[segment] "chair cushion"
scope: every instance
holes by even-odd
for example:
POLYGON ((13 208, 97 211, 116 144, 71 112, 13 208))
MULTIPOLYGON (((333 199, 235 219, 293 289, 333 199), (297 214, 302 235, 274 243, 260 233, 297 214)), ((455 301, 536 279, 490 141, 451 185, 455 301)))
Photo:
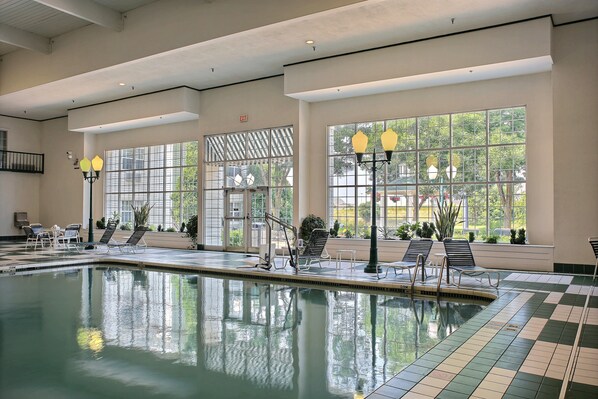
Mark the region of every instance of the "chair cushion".
POLYGON ((451 264, 450 269, 452 269, 457 270, 465 272, 486 272, 489 271, 485 268, 478 266, 452 266, 451 264))
POLYGON ((417 266, 416 265, 416 262, 408 262, 399 261, 395 262, 387 263, 381 265, 381 266, 390 267, 408 268, 417 266))

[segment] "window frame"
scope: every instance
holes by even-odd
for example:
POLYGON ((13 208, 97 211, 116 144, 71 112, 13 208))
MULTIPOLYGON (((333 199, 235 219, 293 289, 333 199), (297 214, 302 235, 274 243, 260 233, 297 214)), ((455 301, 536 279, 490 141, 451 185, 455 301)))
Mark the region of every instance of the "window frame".
MULTIPOLYGON (((362 167, 356 164, 356 159, 351 146, 337 144, 339 131, 342 137, 355 132, 362 126, 380 126, 373 131, 376 137, 390 125, 407 127, 404 131, 407 146, 393 152, 393 161, 402 156, 405 160, 415 157, 415 165, 404 165, 412 171, 404 176, 398 171, 402 164, 394 164, 394 172, 388 164, 378 167, 377 179, 377 195, 383 196, 384 200, 380 206, 385 208, 377 218, 378 227, 385 229, 389 227, 395 228, 406 222, 433 221, 431 197, 425 198, 429 214, 424 214, 422 205, 418 205, 423 188, 432 189, 436 186, 444 187, 450 198, 455 199, 459 194, 454 187, 471 186, 474 190, 484 185, 485 196, 484 217, 475 224, 487 235, 494 235, 501 218, 491 217, 491 210, 504 209, 490 204, 494 199, 490 189, 500 184, 511 185, 510 228, 524 227, 527 220, 527 110, 525 104, 506 107, 410 117, 392 118, 368 122, 341 123, 327 126, 326 139, 327 154, 326 165, 326 186, 327 220, 332 225, 339 215, 339 199, 346 198, 334 193, 352 191, 352 205, 343 205, 347 210, 344 218, 355 238, 370 229, 361 229, 359 207, 363 196, 360 191, 371 197, 371 173, 366 171, 364 180, 362 167), (455 178, 448 177, 446 182, 436 178, 433 183, 422 177, 421 173, 428 173, 423 167, 423 154, 444 152, 450 166, 456 154, 460 159, 466 153, 475 154, 474 160, 481 158, 481 164, 474 163, 462 167, 455 178), (420 120, 435 118, 448 118, 448 147, 422 148, 420 139, 421 131, 420 120), (475 118, 475 114, 484 114, 484 143, 480 143, 479 130, 472 138, 474 145, 455 141, 459 136, 455 132, 467 118, 475 118), (510 179, 496 178, 490 165, 502 165, 504 158, 491 159, 493 151, 502 147, 514 150, 511 158, 506 157, 506 163, 511 163, 513 172, 522 171, 521 175, 512 172, 510 179), (394 217, 389 216, 390 196, 396 205, 403 195, 398 193, 402 190, 416 193, 412 204, 405 200, 405 215, 400 217, 397 209, 394 217), (341 174, 335 174, 332 166, 336 159, 350 158, 354 165, 353 169, 347 169, 341 174), (511 136, 506 136, 502 129, 503 115, 510 115, 509 123, 511 136), (408 120, 413 120, 415 125, 415 140, 412 144, 410 126, 414 123, 408 120), (479 176, 477 165, 484 166, 483 178, 479 176), (460 125, 455 122, 455 116, 463 115, 460 125), (523 214, 520 206, 516 206, 517 200, 523 203, 523 214), (473 180, 465 178, 466 174, 474 175, 473 180), (400 177, 406 177, 406 182, 399 183, 400 177), (397 194, 387 191, 392 186, 397 194), (501 138, 496 142, 490 142, 497 137, 501 138), (523 226, 519 226, 518 220, 522 220, 523 226), (408 209, 413 207, 411 216, 408 209), (338 148, 351 152, 341 152, 338 148), (396 225, 388 222, 390 218, 396 225), (396 181, 389 180, 394 177, 396 181)), ((369 146, 364 159, 371 159, 373 148, 369 146)), ((439 161, 438 175, 446 173, 439 161)), ((434 197, 442 196, 444 190, 440 188, 434 197)), ((374 144, 379 155, 379 143, 374 144)), ((466 230, 473 230, 465 227, 462 234, 467 234, 466 230)), ((371 198, 364 202, 371 205, 371 198)), ((478 119, 477 127, 483 126, 478 119)), ((468 222, 477 222, 475 217, 468 222)), ((366 219, 366 225, 371 223, 366 219)), ((462 129, 459 134, 463 136, 462 129)))
MULTIPOLYGON (((183 199, 186 194, 195 194, 197 209, 198 193, 199 159, 195 157, 193 164, 187 163, 186 151, 191 147, 195 146, 195 151, 199 151, 199 143, 196 139, 184 142, 132 147, 105 151, 106 167, 104 174, 104 198, 103 211, 108 219, 115 210, 113 204, 116 204, 116 211, 120 216, 121 224, 133 223, 132 209, 123 209, 122 204, 127 201, 134 205, 139 202, 148 203, 153 206, 149 220, 150 225, 162 225, 164 230, 172 226, 178 230, 183 222, 188 222, 183 199), (181 220, 177 222, 172 214, 172 207, 167 207, 167 203, 174 201, 166 197, 177 193, 181 199, 178 212, 181 220), (188 168, 195 168, 195 186, 188 190, 185 184, 184 170, 188 168), (174 153, 179 152, 172 159, 178 159, 178 163, 168 165, 168 158, 173 152, 168 148, 175 148, 174 153), (142 175, 141 190, 137 190, 137 175, 142 175), (169 187, 167 180, 173 179, 178 180, 178 190, 176 180, 169 187), (156 202, 152 203, 152 197, 162 198, 156 202), (155 156, 158 166, 151 166, 154 161, 155 156), (151 151, 156 147, 161 147, 160 151, 151 151), (152 171, 162 171, 156 174, 152 171), (159 182, 155 180, 157 175, 159 182)), ((198 214, 196 209, 192 214, 198 214)))
MULTIPOLYGON (((241 170, 248 165, 263 165, 265 169, 265 180, 262 185, 257 182, 246 185, 245 179, 239 187, 245 188, 266 186, 269 190, 269 199, 271 207, 278 205, 282 208, 282 193, 289 188, 291 197, 294 192, 294 185, 285 179, 275 186, 273 179, 273 173, 280 161, 290 167, 291 173, 294 173, 294 125, 285 125, 281 126, 223 133, 215 133, 204 136, 204 147, 202 152, 203 186, 203 201, 202 205, 204 217, 203 233, 206 246, 218 248, 223 247, 222 236, 223 222, 218 220, 224 216, 224 190, 237 187, 230 174, 231 168, 237 168, 241 170), (264 146, 260 146, 249 139, 256 136, 267 137, 261 144, 268 143, 264 146), (273 204, 273 198, 279 190, 281 194, 281 204, 277 204, 273 204), (241 141, 235 139, 243 137, 241 141), (229 148, 234 144, 235 148, 229 148)), ((291 201, 290 218, 281 217, 285 222, 292 223, 294 205, 291 201)), ((272 233, 274 241, 281 232, 276 228, 272 233)), ((275 213, 275 209, 270 208, 270 212, 275 213)))

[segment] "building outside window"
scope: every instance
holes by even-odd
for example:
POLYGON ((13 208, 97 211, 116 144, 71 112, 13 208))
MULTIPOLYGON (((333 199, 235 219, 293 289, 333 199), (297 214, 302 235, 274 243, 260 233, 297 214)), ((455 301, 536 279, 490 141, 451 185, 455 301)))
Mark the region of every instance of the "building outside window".
POLYGON ((367 152, 383 153, 378 136, 389 127, 398 133, 399 141, 391 163, 377 173, 377 226, 392 232, 405 222, 434 222, 434 210, 445 201, 462 204, 459 219, 463 221, 455 227, 455 237, 466 237, 471 230, 479 238, 496 234, 503 241, 508 241, 509 229, 526 227, 526 107, 509 108, 336 125, 328 127, 328 222, 332 225, 336 219, 341 223, 340 235, 362 237, 368 235, 371 222, 371 175, 366 168, 357 165, 351 142, 352 137, 359 129, 371 137, 367 152))
POLYGON ((188 221, 190 217, 197 214, 198 141, 106 151, 105 198, 105 216, 110 217, 115 213, 119 214, 121 223, 133 225, 134 221, 132 206, 139 207, 146 203, 152 206, 149 219, 149 226, 156 229, 159 224, 165 229, 170 228, 180 229, 182 223, 188 221))

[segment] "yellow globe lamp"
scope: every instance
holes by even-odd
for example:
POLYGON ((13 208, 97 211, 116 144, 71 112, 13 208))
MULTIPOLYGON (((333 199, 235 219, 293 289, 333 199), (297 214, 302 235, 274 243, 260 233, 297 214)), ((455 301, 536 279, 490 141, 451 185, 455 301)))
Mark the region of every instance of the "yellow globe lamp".
POLYGON ((85 174, 89 172, 91 167, 91 161, 86 157, 84 157, 79 163, 81 171, 85 174))
POLYGON ((360 129, 352 138, 352 145, 357 158, 358 163, 362 162, 363 155, 366 150, 368 142, 368 138, 360 129))
POLYGON ((92 166, 94 171, 96 172, 100 172, 102 170, 104 161, 103 160, 102 158, 97 155, 92 159, 91 164, 92 166))
POLYGON ((381 136, 381 140, 384 151, 385 151, 387 160, 390 161, 394 150, 396 147, 398 140, 398 134, 391 129, 389 127, 381 136))

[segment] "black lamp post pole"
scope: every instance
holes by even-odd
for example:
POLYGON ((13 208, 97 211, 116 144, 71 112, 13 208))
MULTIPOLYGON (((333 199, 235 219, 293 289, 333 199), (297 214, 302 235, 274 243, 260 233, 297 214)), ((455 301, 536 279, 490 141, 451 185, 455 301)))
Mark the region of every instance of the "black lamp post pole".
MULTIPOLYGON (((93 222, 93 211, 92 213, 93 201, 92 191, 93 185, 93 180, 90 175, 90 178, 88 179, 89 183, 89 188, 90 193, 89 194, 90 198, 89 207, 89 215, 88 238, 88 242, 91 243, 94 241, 93 222)), ((93 249, 93 245, 91 244, 90 243, 91 249, 93 249)))
POLYGON ((378 267, 378 260, 377 237, 377 226, 376 221, 377 217, 376 212, 376 172, 377 168, 376 163, 376 156, 375 151, 372 162, 372 175, 373 179, 372 192, 372 200, 371 198, 372 206, 372 219, 370 243, 370 254, 369 261, 367 265, 364 270, 364 272, 369 273, 376 273, 381 271, 378 267))
POLYGON ((376 217, 376 199, 377 195, 376 190, 376 172, 378 168, 377 162, 381 162, 382 164, 391 162, 387 159, 376 160, 376 152, 374 151, 372 160, 368 161, 358 161, 359 164, 364 164, 371 163, 372 165, 371 169, 373 182, 372 187, 372 210, 371 214, 372 218, 370 245, 370 252, 369 261, 364 270, 365 273, 379 273, 381 270, 378 265, 377 233, 376 217))
POLYGON ((89 209, 88 244, 84 249, 94 249, 94 245, 92 243, 94 242, 93 221, 93 214, 92 210, 93 206, 93 201, 92 190, 94 182, 99 179, 99 172, 95 171, 95 175, 90 172, 83 172, 84 180, 89 181, 89 198, 90 196, 89 205, 89 209))

